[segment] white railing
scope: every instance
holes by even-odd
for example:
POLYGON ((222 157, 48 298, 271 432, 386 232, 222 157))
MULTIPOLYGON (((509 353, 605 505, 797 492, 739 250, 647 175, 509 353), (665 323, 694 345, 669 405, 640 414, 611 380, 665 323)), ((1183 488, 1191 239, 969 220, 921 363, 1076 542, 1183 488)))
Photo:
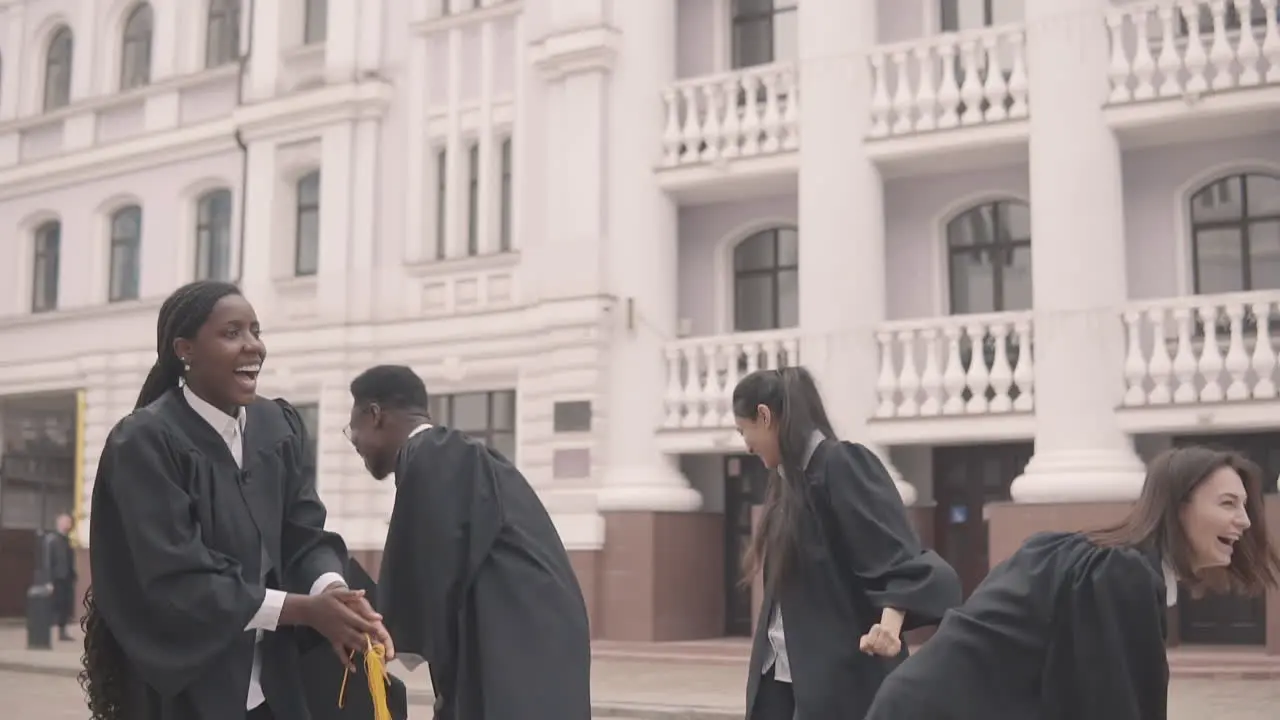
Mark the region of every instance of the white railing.
POLYGON ((879 46, 869 56, 873 80, 870 137, 877 138, 981 124, 1027 117, 1028 107, 1024 25, 1018 23, 970 31, 951 33, 905 42, 879 46))
POLYGON ((1182 404, 1276 398, 1277 358, 1275 336, 1280 313, 1276 312, 1280 291, 1255 292, 1175 298, 1131 304, 1122 315, 1127 337, 1125 406, 1182 404))
POLYGON ((666 349, 667 371, 667 388, 665 399, 667 414, 663 424, 664 429, 734 427, 734 419, 731 404, 732 393, 740 378, 758 369, 775 369, 799 364, 799 331, 793 329, 682 339, 668 344, 666 349))
POLYGON ((798 124, 799 102, 796 69, 793 63, 780 63, 680 81, 664 92, 666 116, 663 167, 684 166, 795 150, 799 147, 798 124))
POLYGON ((1146 0, 1109 8, 1106 20, 1111 34, 1111 104, 1204 93, 1280 82, 1280 29, 1277 25, 1277 0, 1146 0))
POLYGON ((1006 312, 1000 313, 967 315, 892 322, 881 325, 877 335, 881 353, 879 378, 877 384, 880 401, 875 416, 880 419, 925 417, 948 415, 979 415, 1031 411, 1034 407, 1033 386, 1034 380, 1032 318, 1030 312, 1006 312))

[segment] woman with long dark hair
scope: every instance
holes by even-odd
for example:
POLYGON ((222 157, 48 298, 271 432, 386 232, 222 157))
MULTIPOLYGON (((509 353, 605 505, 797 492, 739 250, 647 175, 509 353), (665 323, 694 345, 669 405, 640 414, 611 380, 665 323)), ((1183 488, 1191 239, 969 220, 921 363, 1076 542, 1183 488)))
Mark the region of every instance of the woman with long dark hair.
POLYGON ((907 654, 903 631, 936 623, 946 610, 961 602, 961 586, 955 571, 935 553, 922 549, 896 487, 879 459, 864 446, 837 440, 814 381, 804 368, 757 371, 743 378, 732 393, 735 421, 749 451, 759 457, 770 472, 761 516, 744 559, 744 583, 764 576, 764 597, 754 639, 747 690, 748 720, 791 720, 795 718, 862 718, 883 679, 907 654))
POLYGON ((948 614, 934 637, 887 680, 866 717, 870 720, 1164 720, 1169 676, 1165 646, 1166 605, 1176 597, 1178 582, 1194 593, 1215 592, 1261 593, 1280 576, 1280 559, 1268 539, 1263 516, 1261 474, 1257 466, 1236 454, 1196 446, 1166 451, 1151 463, 1141 495, 1125 519, 1113 527, 1089 533, 1041 533, 1030 538, 1013 556, 995 568, 964 605, 948 614))
POLYGON ((326 512, 317 495, 304 425, 290 404, 258 398, 255 385, 266 353, 255 312, 233 284, 200 281, 178 289, 163 304, 157 322, 157 357, 131 414, 113 427, 102 451, 92 495, 90 554, 93 586, 85 596, 83 685, 93 720, 308 720, 299 661, 299 648, 291 626, 308 625, 327 637, 345 664, 351 650, 365 650, 368 634, 387 641, 379 619, 358 592, 346 589, 342 574, 348 558, 341 538, 324 530, 326 512))

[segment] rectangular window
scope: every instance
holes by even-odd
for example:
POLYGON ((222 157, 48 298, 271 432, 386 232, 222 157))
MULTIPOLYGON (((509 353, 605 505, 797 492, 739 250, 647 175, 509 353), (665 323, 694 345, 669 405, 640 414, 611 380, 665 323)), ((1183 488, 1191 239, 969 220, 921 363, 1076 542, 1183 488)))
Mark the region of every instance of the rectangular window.
POLYGON ((306 0, 305 7, 304 30, 304 44, 308 45, 322 43, 327 39, 327 18, 328 0, 306 0))
POLYGON ((447 161, 447 149, 439 149, 436 154, 437 185, 436 192, 436 216, 435 220, 436 242, 436 259, 444 259, 447 254, 447 198, 447 182, 448 178, 447 161))
POLYGON ((479 143, 471 145, 469 150, 468 185, 468 236, 467 255, 472 256, 479 255, 479 229, 478 225, 480 184, 479 179, 480 170, 479 151, 479 143))
POLYGON ((296 182, 295 254, 295 276, 312 276, 318 273, 320 231, 320 184, 321 180, 319 171, 312 171, 296 182))
POLYGON ((500 176, 501 180, 500 193, 500 213, 499 222, 500 242, 499 251, 508 252, 512 250, 513 187, 512 182, 512 140, 509 136, 503 142, 501 148, 501 159, 500 176))
POLYGON ((514 460, 516 445, 516 399, 514 390, 501 390, 430 396, 429 406, 432 422, 463 432, 496 450, 509 460, 514 460))

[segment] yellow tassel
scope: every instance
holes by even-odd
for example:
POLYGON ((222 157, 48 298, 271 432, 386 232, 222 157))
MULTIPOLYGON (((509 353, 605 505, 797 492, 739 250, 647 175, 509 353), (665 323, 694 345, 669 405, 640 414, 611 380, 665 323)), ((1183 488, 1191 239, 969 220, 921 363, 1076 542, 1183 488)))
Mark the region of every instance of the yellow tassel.
MULTIPOLYGON (((374 720, 392 720, 387 698, 387 689, 390 683, 386 668, 385 653, 385 647, 380 644, 376 644, 366 635, 368 646, 364 653, 365 669, 374 710, 374 720)), ((338 708, 344 707, 345 689, 350 671, 349 667, 344 673, 338 701, 338 708)), ((352 652, 348 660, 354 660, 355 651, 352 652)))

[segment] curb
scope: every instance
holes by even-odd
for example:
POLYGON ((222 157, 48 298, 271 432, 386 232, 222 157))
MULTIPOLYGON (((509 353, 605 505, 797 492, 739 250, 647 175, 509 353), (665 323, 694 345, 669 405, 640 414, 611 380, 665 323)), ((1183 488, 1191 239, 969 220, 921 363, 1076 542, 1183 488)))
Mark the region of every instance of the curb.
MULTIPOLYGON (((744 713, 727 708, 675 706, 620 703, 593 703, 592 710, 593 718, 618 718, 628 720, 740 720, 744 713)), ((0 660, 0 672, 20 673, 72 678, 77 678, 80 669, 57 665, 44 665, 27 662, 0 660)), ((407 694, 410 704, 431 705, 434 701, 434 694, 420 690, 409 690, 407 694)))

